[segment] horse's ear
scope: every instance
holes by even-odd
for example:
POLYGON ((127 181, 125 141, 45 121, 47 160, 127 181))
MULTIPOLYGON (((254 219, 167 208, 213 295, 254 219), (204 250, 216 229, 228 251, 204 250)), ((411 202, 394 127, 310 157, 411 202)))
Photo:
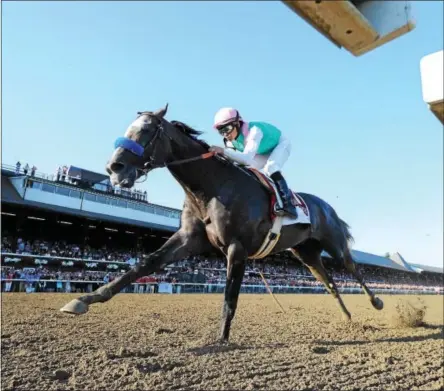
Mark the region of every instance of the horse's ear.
POLYGON ((161 118, 164 118, 165 114, 166 115, 168 108, 168 102, 165 107, 162 109, 160 109, 153 114, 161 118))

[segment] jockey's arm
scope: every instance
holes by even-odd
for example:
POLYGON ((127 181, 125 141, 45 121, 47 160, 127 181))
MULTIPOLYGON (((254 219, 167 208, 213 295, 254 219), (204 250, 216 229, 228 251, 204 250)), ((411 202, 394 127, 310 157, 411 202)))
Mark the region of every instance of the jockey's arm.
POLYGON ((227 148, 224 149, 224 156, 238 163, 245 165, 252 165, 253 162, 258 150, 261 141, 263 136, 262 130, 255 126, 251 128, 251 129, 246 140, 244 151, 242 152, 227 148))

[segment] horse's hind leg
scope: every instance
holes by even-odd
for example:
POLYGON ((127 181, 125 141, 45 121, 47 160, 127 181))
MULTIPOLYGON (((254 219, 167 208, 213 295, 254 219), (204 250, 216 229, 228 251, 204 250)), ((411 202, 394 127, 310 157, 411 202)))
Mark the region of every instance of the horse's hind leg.
POLYGON ((354 276, 361 286, 365 293, 369 298, 373 307, 378 310, 382 310, 384 306, 383 301, 374 294, 367 286, 361 274, 357 269, 354 261, 348 248, 345 253, 343 258, 346 269, 354 276))
POLYGON ((349 248, 345 246, 345 248, 343 251, 337 248, 329 243, 325 242, 321 244, 329 254, 335 259, 339 262, 343 264, 348 272, 355 277, 367 296, 368 296, 373 307, 378 310, 382 310, 384 305, 382 300, 375 296, 373 292, 368 288, 361 274, 357 269, 354 261, 350 252, 349 248))
POLYGON ((324 284, 328 292, 336 299, 345 320, 350 320, 351 316, 344 303, 343 302, 336 285, 333 279, 325 269, 322 263, 321 255, 322 249, 319 244, 313 240, 310 240, 302 244, 291 250, 294 256, 300 259, 309 269, 316 279, 324 284))

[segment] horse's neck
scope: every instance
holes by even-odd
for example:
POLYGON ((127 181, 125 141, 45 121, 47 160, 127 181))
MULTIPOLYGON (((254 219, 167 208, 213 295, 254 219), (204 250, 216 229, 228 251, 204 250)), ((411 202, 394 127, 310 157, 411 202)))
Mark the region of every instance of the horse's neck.
MULTIPOLYGON (((220 166, 215 158, 207 158, 176 165, 169 167, 169 170, 182 187, 187 194, 191 194, 195 197, 209 199, 216 195, 217 195, 218 189, 223 185, 223 181, 228 175, 220 170, 220 166)), ((198 156, 204 153, 206 153, 201 150, 192 156, 183 157, 182 159, 198 156)))

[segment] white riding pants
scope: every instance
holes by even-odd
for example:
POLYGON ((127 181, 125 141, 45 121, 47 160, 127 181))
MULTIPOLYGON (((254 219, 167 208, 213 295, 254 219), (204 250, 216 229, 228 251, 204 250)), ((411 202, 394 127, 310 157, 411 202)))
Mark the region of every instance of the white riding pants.
POLYGON ((291 151, 291 141, 285 137, 286 136, 281 135, 279 143, 270 154, 266 155, 256 155, 254 158, 254 163, 253 167, 259 170, 262 170, 266 175, 270 176, 274 173, 282 170, 283 167, 290 155, 291 151))

